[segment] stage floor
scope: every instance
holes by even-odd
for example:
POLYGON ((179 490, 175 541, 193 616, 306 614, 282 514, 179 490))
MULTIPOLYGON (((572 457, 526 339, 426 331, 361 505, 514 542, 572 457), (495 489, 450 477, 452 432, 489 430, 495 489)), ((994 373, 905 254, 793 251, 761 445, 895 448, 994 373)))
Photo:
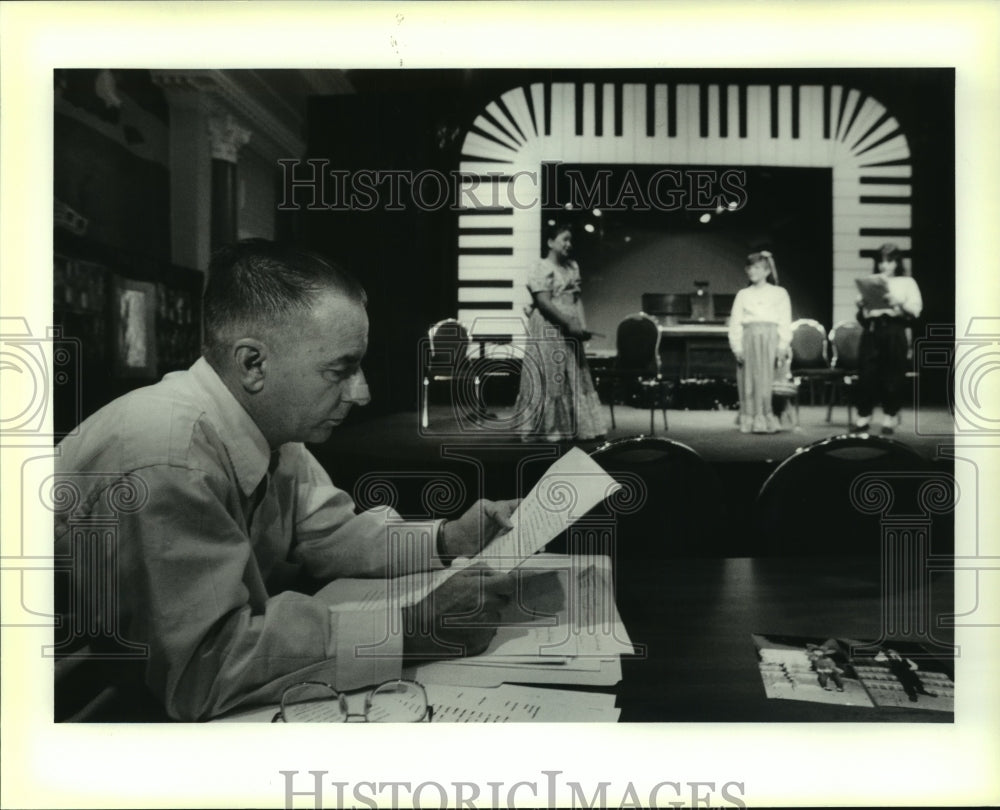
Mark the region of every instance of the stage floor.
MULTIPOLYGON (((827 406, 800 406, 797 427, 784 429, 776 434, 741 434, 735 425, 736 412, 725 410, 667 410, 668 429, 664 429, 662 412, 655 413, 655 435, 685 443, 711 463, 744 462, 779 462, 799 448, 823 439, 848 432, 847 409, 843 405, 834 409, 831 422, 826 422, 827 406)), ((428 428, 421 429, 416 412, 407 412, 369 419, 359 419, 337 430, 323 448, 323 455, 345 453, 355 457, 367 455, 372 461, 432 459, 441 457, 441 448, 461 445, 522 446, 521 439, 503 427, 506 411, 498 410, 496 419, 479 426, 470 420, 458 421, 447 405, 430 408, 428 428)), ((901 412, 901 421, 892 438, 909 446, 931 460, 937 457, 939 445, 953 443, 951 414, 943 407, 933 409, 923 408, 918 415, 911 411, 901 412)), ((625 406, 615 406, 616 428, 607 430, 607 441, 650 433, 649 411, 625 406)), ((592 440, 573 443, 589 451, 603 442, 592 440)), ((877 412, 873 422, 874 432, 878 433, 881 415, 877 412)))

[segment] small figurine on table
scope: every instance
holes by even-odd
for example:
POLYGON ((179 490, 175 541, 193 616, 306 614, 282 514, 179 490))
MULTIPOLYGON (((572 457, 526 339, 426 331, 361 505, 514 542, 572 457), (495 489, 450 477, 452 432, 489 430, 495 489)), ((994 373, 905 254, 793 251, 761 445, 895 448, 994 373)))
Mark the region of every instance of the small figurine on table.
POLYGON ((916 673, 918 669, 917 664, 910 659, 902 656, 894 649, 887 647, 876 655, 874 660, 887 665, 890 671, 900 683, 910 702, 918 702, 918 693, 929 697, 936 697, 937 693, 928 691, 916 673))
POLYGON ((806 653, 814 671, 816 672, 820 686, 825 690, 832 691, 832 687, 828 684, 832 680, 838 692, 844 692, 844 686, 841 677, 844 671, 835 662, 830 656, 830 650, 813 644, 806 644, 806 653))

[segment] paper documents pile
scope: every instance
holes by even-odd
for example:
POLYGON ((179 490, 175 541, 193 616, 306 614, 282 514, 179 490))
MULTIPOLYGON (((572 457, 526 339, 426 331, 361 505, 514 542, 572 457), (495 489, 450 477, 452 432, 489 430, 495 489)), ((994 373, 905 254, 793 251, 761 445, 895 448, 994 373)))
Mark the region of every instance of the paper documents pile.
POLYGON ((457 720, 465 710, 475 714, 466 698, 482 702, 480 715, 494 719, 558 721, 563 720, 615 720, 618 711, 606 700, 588 695, 589 701, 580 701, 578 692, 531 688, 514 701, 520 708, 507 716, 500 710, 518 691, 508 684, 614 685, 621 680, 620 656, 634 651, 615 604, 610 558, 599 556, 537 554, 544 546, 621 486, 581 450, 574 448, 553 464, 512 515, 513 530, 496 539, 471 561, 457 561, 451 568, 388 580, 337 580, 323 590, 341 609, 375 609, 388 601, 403 606, 414 605, 465 565, 483 564, 506 573, 515 572, 516 588, 489 649, 479 656, 441 660, 408 667, 403 676, 431 686, 465 687, 460 705, 439 718, 457 720), (529 710, 524 707, 535 704, 528 694, 546 697, 544 710, 529 710))

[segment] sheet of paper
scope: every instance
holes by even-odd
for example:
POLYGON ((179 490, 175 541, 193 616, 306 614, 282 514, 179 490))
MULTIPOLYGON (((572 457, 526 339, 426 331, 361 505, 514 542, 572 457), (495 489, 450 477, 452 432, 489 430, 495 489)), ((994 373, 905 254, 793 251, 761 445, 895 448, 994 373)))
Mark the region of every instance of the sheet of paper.
POLYGON ((540 689, 506 684, 491 688, 443 685, 426 686, 429 701, 434 708, 433 722, 614 722, 621 712, 614 707, 614 695, 602 696, 603 700, 577 700, 578 693, 568 690, 540 689))
POLYGON ((620 682, 622 677, 620 658, 616 656, 605 660, 598 660, 597 669, 574 669, 567 667, 543 666, 534 667, 490 665, 470 666, 455 662, 436 662, 404 668, 404 677, 416 680, 426 685, 434 683, 439 684, 494 686, 504 683, 612 686, 620 682))
POLYGON ((519 571, 519 586, 511 603, 501 615, 501 626, 485 652, 468 661, 508 663, 518 660, 534 663, 570 656, 607 657, 614 654, 631 654, 634 650, 617 610, 610 575, 610 561, 606 558, 582 556, 538 555, 519 571))
POLYGON ((525 496, 511 517, 512 530, 497 538, 474 559, 485 563, 495 570, 508 572, 519 566, 591 509, 622 487, 588 455, 578 448, 572 448, 549 468, 532 490, 525 496))
POLYGON ((361 579, 347 578, 335 580, 322 588, 317 594, 338 609, 346 611, 365 611, 386 610, 388 604, 404 607, 416 604, 462 568, 458 567, 417 573, 392 579, 361 579))
POLYGON ((889 306, 886 296, 888 292, 888 286, 885 278, 880 275, 871 275, 857 278, 854 280, 863 300, 863 305, 867 310, 883 309, 889 306))
MULTIPOLYGON (((585 692, 504 684, 489 688, 438 684, 430 684, 425 687, 429 703, 434 709, 432 722, 616 722, 621 711, 614 706, 615 698, 614 694, 585 692)), ((279 706, 268 706, 238 712, 215 721, 231 723, 270 723, 279 706)), ((365 692, 348 695, 348 705, 351 712, 362 712, 365 692)), ((319 711, 316 721, 321 721, 323 714, 319 711)))

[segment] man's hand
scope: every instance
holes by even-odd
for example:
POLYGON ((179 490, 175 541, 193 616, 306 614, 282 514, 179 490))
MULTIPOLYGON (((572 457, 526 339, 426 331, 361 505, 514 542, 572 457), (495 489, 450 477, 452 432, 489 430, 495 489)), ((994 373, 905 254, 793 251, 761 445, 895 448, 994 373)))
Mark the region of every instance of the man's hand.
POLYGON ((744 362, 744 353, 741 351, 734 351, 734 355, 737 365, 743 366, 744 362))
POLYGON ((473 557, 493 539, 511 529, 510 517, 521 500, 493 501, 482 499, 474 503, 458 520, 445 522, 441 530, 441 550, 444 555, 451 557, 473 557))
POLYGON ((486 649, 496 632, 501 610, 509 602, 514 590, 513 578, 509 575, 496 572, 484 566, 477 566, 459 571, 417 604, 403 609, 404 625, 404 656, 411 658, 435 658, 478 655, 486 649))

